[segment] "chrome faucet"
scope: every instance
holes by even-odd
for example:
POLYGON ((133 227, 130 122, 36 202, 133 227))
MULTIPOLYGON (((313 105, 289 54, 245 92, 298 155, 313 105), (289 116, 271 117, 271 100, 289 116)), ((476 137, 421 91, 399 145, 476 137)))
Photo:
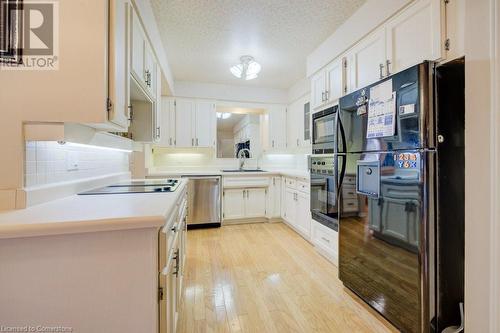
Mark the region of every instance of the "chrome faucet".
POLYGON ((246 148, 239 150, 237 157, 239 161, 239 169, 242 170, 243 170, 244 165, 247 158, 245 152, 248 152, 248 156, 250 156, 250 150, 246 148))

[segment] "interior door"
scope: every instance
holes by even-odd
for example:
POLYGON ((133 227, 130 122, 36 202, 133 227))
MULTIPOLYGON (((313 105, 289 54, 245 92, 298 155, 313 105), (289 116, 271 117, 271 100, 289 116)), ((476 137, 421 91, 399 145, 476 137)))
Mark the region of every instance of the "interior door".
POLYGON ((213 102, 199 101, 196 104, 195 134, 195 146, 208 147, 212 146, 213 142, 212 137, 214 131, 212 127, 213 122, 213 118, 216 118, 215 110, 215 106, 213 102))
POLYGON ((365 38, 359 43, 348 53, 351 60, 351 80, 352 90, 360 89, 381 79, 385 75, 386 53, 386 42, 385 29, 381 28, 365 38))
POLYGON ((176 147, 191 147, 195 145, 194 136, 193 120, 195 113, 195 103, 189 100, 177 99, 175 103, 176 113, 176 147))
POLYGON ((245 217, 251 218, 260 217, 266 217, 266 188, 251 188, 246 190, 245 211, 245 217))
POLYGON ((441 25, 441 6, 443 2, 438 0, 426 0, 424 1, 418 1, 400 14, 388 22, 386 27, 387 45, 387 56, 390 61, 389 69, 389 73, 395 73, 422 62, 426 60, 437 60, 442 58, 443 50, 443 33, 441 25))
POLYGON ((225 189, 224 192, 223 211, 224 209, 224 219, 237 219, 245 217, 245 196, 244 189, 225 189))

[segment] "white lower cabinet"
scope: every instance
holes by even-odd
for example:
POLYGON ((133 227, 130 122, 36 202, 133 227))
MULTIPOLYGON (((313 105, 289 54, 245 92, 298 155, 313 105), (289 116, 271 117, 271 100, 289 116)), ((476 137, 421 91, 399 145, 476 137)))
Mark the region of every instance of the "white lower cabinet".
POLYGON ((245 217, 245 194, 244 189, 225 189, 223 193, 224 198, 223 203, 224 210, 223 215, 224 219, 239 219, 245 217))
POLYGON ((305 182, 289 178, 284 178, 285 186, 283 203, 284 207, 283 216, 282 214, 283 220, 303 236, 307 239, 310 239, 311 231, 310 197, 308 191, 308 187, 305 182))
POLYGON ((281 176, 275 176, 270 179, 270 184, 268 189, 267 202, 267 212, 266 216, 270 219, 274 219, 282 217, 281 210, 282 195, 281 193, 282 185, 281 176))
POLYGON ((245 217, 251 218, 264 217, 266 216, 266 196, 267 190, 264 188, 257 188, 253 189, 246 189, 245 212, 245 217))
POLYGON ((267 188, 243 188, 239 189, 225 189, 223 193, 224 200, 223 201, 223 218, 228 220, 232 219, 253 218, 266 217, 266 204, 267 188))
POLYGON ((311 241, 315 246, 319 253, 320 253, 336 265, 338 266, 338 232, 335 231, 327 227, 316 221, 312 220, 311 225, 311 241))

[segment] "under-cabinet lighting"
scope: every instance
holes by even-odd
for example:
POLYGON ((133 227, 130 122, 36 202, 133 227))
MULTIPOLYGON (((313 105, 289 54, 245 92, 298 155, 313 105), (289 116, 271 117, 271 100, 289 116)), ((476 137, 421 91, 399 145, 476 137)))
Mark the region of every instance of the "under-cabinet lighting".
POLYGON ((74 147, 89 148, 102 150, 115 151, 130 153, 132 152, 132 150, 116 148, 112 147, 106 147, 102 146, 92 145, 77 143, 61 141, 57 141, 60 145, 64 145, 70 147, 74 147))

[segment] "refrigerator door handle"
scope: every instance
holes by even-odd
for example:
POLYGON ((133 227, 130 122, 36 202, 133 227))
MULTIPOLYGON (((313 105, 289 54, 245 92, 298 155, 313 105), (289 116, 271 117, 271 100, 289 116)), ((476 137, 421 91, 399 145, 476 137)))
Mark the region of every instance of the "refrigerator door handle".
MULTIPOLYGON (((340 118, 340 109, 339 112, 337 114, 337 124, 338 128, 340 131, 340 135, 342 144, 342 148, 341 153, 346 153, 347 148, 346 145, 346 140, 345 131, 342 122, 340 118)), ((334 148, 337 150, 338 150, 338 146, 334 148)))
POLYGON ((339 178, 338 182, 337 193, 337 198, 340 198, 340 196, 342 188, 343 181, 345 176, 346 168, 346 164, 347 162, 345 154, 340 156, 339 155, 337 160, 336 167, 336 174, 338 174, 338 162, 341 157, 343 159, 339 178))

